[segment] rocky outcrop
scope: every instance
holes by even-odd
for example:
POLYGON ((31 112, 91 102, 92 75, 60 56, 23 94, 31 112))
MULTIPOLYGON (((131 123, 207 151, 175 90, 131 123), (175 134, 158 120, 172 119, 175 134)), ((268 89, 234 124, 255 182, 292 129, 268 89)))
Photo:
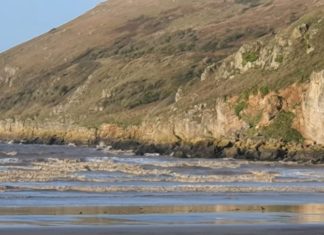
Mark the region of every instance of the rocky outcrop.
POLYGON ((314 141, 319 144, 324 144, 324 70, 320 72, 314 72, 311 77, 311 81, 310 82, 309 87, 304 97, 303 102, 302 109, 303 107, 304 128, 303 133, 305 137, 310 139, 314 141))
POLYGON ((71 142, 83 144, 88 144, 93 143, 96 139, 96 130, 83 127, 79 127, 75 125, 71 124, 67 124, 55 122, 49 122, 30 120, 20 121, 18 120, 9 119, 0 121, 0 138, 10 140, 21 140, 35 143, 58 144, 67 143, 71 142))
MULTIPOLYGON (((319 30, 316 26, 314 27, 310 27, 310 25, 306 23, 303 23, 295 28, 292 33, 291 38, 294 40, 304 41, 304 42, 306 45, 306 53, 309 54, 315 51, 316 49, 312 41, 314 41, 313 40, 319 31, 319 30)), ((318 20, 315 24, 319 24, 323 20, 318 20)))
POLYGON ((5 65, 3 71, 0 71, 0 84, 4 84, 10 87, 12 87, 13 81, 16 79, 19 68, 7 65, 5 65))
POLYGON ((155 122, 148 122, 143 125, 141 132, 144 138, 144 139, 160 143, 180 141, 186 143, 196 143, 201 141, 217 139, 224 137, 228 137, 232 136, 237 132, 247 127, 247 125, 235 115, 234 110, 230 104, 222 100, 218 100, 213 108, 208 108, 206 104, 199 104, 185 112, 171 116, 168 121, 155 120, 155 122))
POLYGON ((273 70, 277 70, 292 50, 291 46, 292 42, 288 39, 280 35, 279 35, 269 42, 265 41, 258 41, 251 43, 246 44, 241 47, 235 54, 230 56, 222 62, 220 66, 216 69, 216 65, 212 65, 206 68, 206 69, 202 75, 201 80, 203 81, 208 78, 213 77, 216 79, 231 79, 238 75, 243 74, 247 72, 252 69, 273 70), (214 76, 210 75, 214 72, 214 76))
POLYGON ((201 81, 212 78, 217 80, 226 79, 232 79, 253 69, 268 70, 266 71, 277 70, 282 65, 283 65, 295 49, 294 45, 300 43, 304 45, 306 49, 305 53, 310 54, 317 51, 314 41, 316 41, 316 37, 320 31, 320 25, 324 19, 318 19, 311 23, 313 24, 306 23, 302 23, 290 29, 290 28, 278 34, 271 39, 265 38, 249 43, 245 44, 235 53, 227 58, 218 65, 214 64, 207 66, 201 76, 201 81))
POLYGON ((109 124, 102 125, 99 129, 98 136, 103 139, 107 139, 111 138, 118 139, 135 139, 141 141, 159 144, 167 144, 179 142, 182 143, 197 143, 201 141, 220 139, 225 137, 229 138, 248 127, 246 123, 237 116, 236 116, 231 102, 226 102, 220 98, 213 107, 209 107, 205 104, 198 104, 186 111, 172 114, 169 118, 150 118, 145 121, 139 126, 131 126, 124 128, 109 124))

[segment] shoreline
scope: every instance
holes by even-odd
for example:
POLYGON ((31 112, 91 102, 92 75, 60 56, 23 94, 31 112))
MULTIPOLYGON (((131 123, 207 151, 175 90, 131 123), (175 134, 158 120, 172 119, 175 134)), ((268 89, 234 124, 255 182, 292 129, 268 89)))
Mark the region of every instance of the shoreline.
POLYGON ((277 162, 281 161, 288 162, 292 162, 300 164, 308 164, 317 165, 324 164, 324 148, 317 146, 313 147, 300 144, 292 144, 271 140, 267 142, 260 140, 253 141, 249 139, 245 140, 239 140, 233 141, 225 139, 217 141, 202 141, 196 144, 188 143, 179 143, 163 144, 147 143, 132 139, 98 139, 95 141, 86 143, 80 142, 67 142, 61 139, 55 139, 55 136, 48 139, 35 138, 31 139, 15 139, 11 140, 5 139, 0 142, 6 144, 24 144, 28 145, 37 144, 49 145, 76 146, 84 146, 101 150, 107 150, 130 151, 137 155, 154 155, 156 154, 186 159, 194 158, 211 159, 224 159, 228 158, 233 159, 254 161, 267 162, 277 162))

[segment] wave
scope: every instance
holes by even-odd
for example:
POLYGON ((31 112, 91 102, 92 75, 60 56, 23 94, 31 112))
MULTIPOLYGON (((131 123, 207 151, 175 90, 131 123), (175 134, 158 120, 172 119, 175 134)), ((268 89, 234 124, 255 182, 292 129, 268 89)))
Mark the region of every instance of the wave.
POLYGON ((278 192, 285 193, 289 192, 300 193, 324 193, 324 187, 311 187, 289 186, 285 187, 265 186, 250 187, 238 186, 234 186, 230 187, 227 185, 183 185, 179 186, 153 186, 149 187, 141 186, 110 186, 104 187, 100 186, 96 187, 82 186, 39 186, 35 187, 31 186, 3 187, 5 186, 0 187, 1 192, 8 191, 32 191, 30 190, 39 191, 50 191, 69 192, 74 191, 78 192, 101 193, 129 192, 141 192, 158 193, 181 192, 192 192, 221 193, 237 193, 278 192))
MULTIPOLYGON (((102 172, 111 173, 118 172, 127 175, 131 178, 141 177, 141 181, 154 182, 160 181, 173 182, 193 183, 228 182, 276 182, 281 175, 277 171, 255 170, 251 169, 237 170, 232 174, 228 174, 229 169, 238 169, 242 162, 216 162, 202 161, 186 162, 182 161, 174 162, 158 162, 152 161, 149 166, 142 164, 134 164, 135 161, 131 163, 122 161, 116 162, 116 158, 100 158, 100 161, 95 158, 91 158, 90 161, 82 161, 79 159, 70 160, 50 159, 46 162, 33 162, 31 166, 8 166, 8 172, 0 172, 0 182, 40 182, 58 180, 69 180, 88 181, 95 180, 95 173, 93 179, 89 179, 86 175, 82 175, 82 172, 102 172), (197 173, 190 173, 196 167, 203 167, 213 169, 221 169, 221 171, 213 172, 209 174, 197 173), (190 168, 189 173, 183 172, 183 168, 190 168), (175 167, 180 169, 173 169, 175 167)), ((111 182, 111 178, 108 174, 106 179, 101 176, 98 182, 111 182)), ((121 175, 121 180, 124 178, 121 175)))
POLYGON ((9 152, 0 152, 0 154, 3 154, 7 156, 16 156, 18 153, 16 151, 13 151, 9 152))
POLYGON ((16 163, 20 162, 20 159, 16 158, 0 158, 0 164, 9 164, 16 163))

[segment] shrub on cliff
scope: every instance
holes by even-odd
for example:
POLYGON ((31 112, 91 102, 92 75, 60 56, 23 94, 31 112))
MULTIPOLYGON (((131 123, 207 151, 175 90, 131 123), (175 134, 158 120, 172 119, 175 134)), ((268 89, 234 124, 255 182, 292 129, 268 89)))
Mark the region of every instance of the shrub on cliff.
POLYGON ((303 137, 297 130, 292 127, 294 116, 294 114, 290 112, 281 111, 269 126, 263 128, 262 134, 266 137, 271 138, 280 139, 287 142, 303 142, 303 137))

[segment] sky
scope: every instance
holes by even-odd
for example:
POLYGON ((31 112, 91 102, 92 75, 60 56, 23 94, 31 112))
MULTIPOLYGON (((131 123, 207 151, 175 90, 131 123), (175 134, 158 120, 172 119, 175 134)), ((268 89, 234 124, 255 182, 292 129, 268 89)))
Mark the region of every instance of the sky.
POLYGON ((21 43, 31 39, 73 19, 97 5, 102 0, 0 0, 0 53, 21 43))

